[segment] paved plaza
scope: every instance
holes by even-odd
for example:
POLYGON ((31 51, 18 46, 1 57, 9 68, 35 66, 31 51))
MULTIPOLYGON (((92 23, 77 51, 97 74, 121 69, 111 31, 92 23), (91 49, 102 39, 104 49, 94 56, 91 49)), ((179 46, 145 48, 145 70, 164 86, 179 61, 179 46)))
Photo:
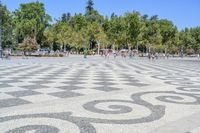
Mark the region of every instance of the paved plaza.
POLYGON ((67 58, 30 58, 28 59, 14 58, 10 60, 0 60, 0 133, 200 133, 200 60, 196 59, 169 59, 149 60, 145 58, 121 59, 123 58, 112 59, 114 58, 106 59, 102 57, 92 56, 85 59, 81 56, 74 56, 67 58))

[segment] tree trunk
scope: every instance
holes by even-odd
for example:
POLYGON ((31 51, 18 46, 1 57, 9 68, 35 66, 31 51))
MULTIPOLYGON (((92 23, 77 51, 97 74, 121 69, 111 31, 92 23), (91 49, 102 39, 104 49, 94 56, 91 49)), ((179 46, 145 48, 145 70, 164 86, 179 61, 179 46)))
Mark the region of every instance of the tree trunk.
POLYGON ((50 50, 53 51, 53 43, 51 43, 50 50))
POLYGON ((98 41, 98 56, 100 53, 100 45, 98 41))
POLYGON ((167 53, 167 48, 165 48, 165 56, 167 53))
POLYGON ((62 51, 63 47, 63 45, 60 46, 60 51, 62 51))
POLYGON ((131 45, 129 43, 128 45, 128 49, 130 52, 131 48, 131 45))
POLYGON ((114 51, 115 49, 115 44, 112 45, 113 49, 114 51))
POLYGON ((66 44, 64 44, 64 52, 66 52, 66 44))

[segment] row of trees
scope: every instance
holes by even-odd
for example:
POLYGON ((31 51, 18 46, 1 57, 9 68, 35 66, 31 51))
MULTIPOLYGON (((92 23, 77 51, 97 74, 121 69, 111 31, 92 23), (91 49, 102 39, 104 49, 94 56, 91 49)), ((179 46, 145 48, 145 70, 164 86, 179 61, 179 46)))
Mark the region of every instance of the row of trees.
POLYGON ((158 19, 157 15, 149 17, 146 15, 142 15, 138 12, 135 11, 126 13, 122 16, 118 16, 113 13, 110 17, 100 15, 93 7, 94 4, 92 0, 88 0, 85 14, 78 13, 73 16, 69 13, 65 13, 54 23, 50 25, 51 18, 45 11, 44 4, 40 2, 36 2, 21 4, 19 9, 16 10, 12 13, 7 10, 6 6, 0 4, 3 15, 2 17, 3 23, 2 30, 3 28, 3 48, 11 48, 15 50, 20 49, 27 51, 34 51, 40 48, 47 48, 50 50, 58 50, 62 51, 71 50, 79 52, 83 51, 85 48, 90 49, 96 49, 96 51, 101 48, 111 48, 116 50, 123 49, 137 49, 143 52, 155 52, 176 53, 185 52, 189 54, 198 53, 200 48, 200 27, 190 28, 191 29, 186 28, 182 31, 178 31, 176 26, 171 21, 164 19, 158 19))

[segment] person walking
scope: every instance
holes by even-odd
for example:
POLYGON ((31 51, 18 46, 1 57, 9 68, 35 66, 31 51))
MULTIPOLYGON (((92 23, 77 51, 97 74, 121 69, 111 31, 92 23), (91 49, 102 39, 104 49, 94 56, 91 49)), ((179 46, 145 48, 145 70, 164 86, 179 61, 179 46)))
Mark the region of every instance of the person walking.
POLYGON ((84 57, 86 60, 87 56, 87 51, 88 50, 84 49, 84 57))
POLYGON ((158 59, 158 53, 155 54, 155 59, 158 59))
POLYGON ((116 59, 117 53, 115 51, 114 53, 113 56, 114 54, 114 59, 116 59))
POLYGON ((148 58, 150 61, 151 57, 151 53, 148 53, 148 58))

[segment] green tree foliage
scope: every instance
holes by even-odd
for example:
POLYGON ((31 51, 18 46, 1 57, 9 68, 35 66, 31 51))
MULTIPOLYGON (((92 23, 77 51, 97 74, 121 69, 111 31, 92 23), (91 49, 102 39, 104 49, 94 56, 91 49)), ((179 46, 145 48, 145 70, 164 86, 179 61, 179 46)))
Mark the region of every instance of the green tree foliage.
POLYGON ((66 22, 68 22, 71 18, 71 14, 69 13, 63 13, 61 17, 61 21, 66 22))
POLYGON ((21 4, 19 9, 14 12, 14 19, 16 26, 15 24, 19 37, 19 42, 23 40, 23 39, 27 37, 32 37, 36 39, 38 43, 41 43, 43 37, 43 33, 45 29, 48 25, 49 21, 50 21, 51 17, 45 13, 44 4, 37 1, 38 2, 33 2, 25 4, 21 4))
POLYGON ((71 19, 69 21, 69 25, 76 31, 78 31, 82 29, 82 28, 86 28, 87 24, 86 18, 81 14, 76 14, 75 16, 71 17, 71 19))
POLYGON ((2 15, 2 37, 3 43, 2 41, 3 47, 4 48, 11 48, 15 47, 13 43, 14 43, 14 39, 15 39, 13 35, 14 33, 14 26, 11 13, 7 10, 6 6, 5 6, 0 3, 0 7, 2 15))
POLYGON ((109 39, 109 40, 113 46, 114 49, 118 49, 123 48, 123 46, 125 43, 125 27, 124 22, 122 17, 118 17, 117 16, 113 17, 109 22, 106 30, 107 31, 106 33, 109 39))
POLYGON ((179 37, 180 41, 180 45, 181 49, 183 49, 186 53, 191 54, 191 51, 193 54, 194 50, 194 47, 196 43, 196 41, 194 37, 192 35, 190 29, 186 28, 180 32, 180 36, 179 37))
POLYGON ((192 46, 192 48, 196 53, 200 53, 200 27, 194 27, 196 28, 191 28, 190 32, 192 37, 194 38, 195 42, 192 46))
POLYGON ((86 17, 88 15, 92 15, 94 11, 94 7, 93 9, 94 4, 93 0, 88 0, 86 8, 86 17))
POLYGON ((26 52, 33 52, 37 50, 38 49, 38 45, 36 40, 34 39, 36 38, 26 37, 22 43, 20 44, 19 45, 19 49, 26 52))
POLYGON ((54 29, 55 27, 55 33, 56 41, 59 45, 60 43, 60 50, 62 51, 65 46, 69 43, 70 43, 70 42, 72 35, 72 28, 68 25, 70 24, 60 21, 59 21, 55 24, 54 29))
POLYGON ((146 21, 145 23, 146 25, 143 35, 144 39, 144 43, 149 52, 151 52, 151 49, 154 50, 158 51, 157 50, 161 51, 160 50, 162 49, 162 39, 160 27, 158 23, 157 19, 153 18, 155 19, 150 18, 152 19, 146 21))
POLYGON ((88 22, 92 22, 96 21, 101 24, 103 21, 103 17, 99 14, 97 10, 95 10, 93 6, 94 6, 94 4, 93 0, 88 0, 86 8, 86 12, 85 15, 86 19, 88 22))
POLYGON ((54 30, 55 30, 54 25, 52 26, 50 26, 47 28, 46 29, 44 32, 45 42, 46 45, 44 46, 50 48, 50 50, 53 50, 53 43, 55 42, 55 38, 56 34, 54 30))
POLYGON ((130 49, 136 46, 140 39, 142 32, 143 28, 143 24, 144 24, 141 20, 141 15, 140 17, 139 13, 135 12, 131 13, 126 13, 124 19, 125 21, 124 26, 125 24, 125 29, 124 29, 126 33, 126 42, 128 46, 129 50, 130 49))
POLYGON ((63 22, 67 22, 67 14, 65 13, 63 13, 61 19, 63 22))
POLYGON ((176 40, 176 36, 177 30, 175 26, 174 26, 172 22, 165 19, 166 20, 159 20, 158 22, 160 26, 160 31, 162 38, 162 44, 164 48, 165 46, 165 49, 170 49, 174 46, 172 45, 175 45, 176 41, 175 38, 176 40))
POLYGON ((72 45, 71 44, 72 49, 73 49, 78 53, 83 52, 84 47, 85 48, 89 48, 88 43, 89 45, 89 36, 86 34, 88 34, 86 29, 81 29, 81 30, 77 32, 73 32, 71 43, 72 45))
POLYGON ((200 52, 200 27, 186 28, 182 31, 178 31, 175 25, 171 21, 164 19, 159 19, 157 15, 150 16, 146 15, 142 15, 138 12, 128 12, 121 16, 118 16, 113 12, 110 17, 106 16, 104 17, 95 10, 93 0, 88 0, 86 8, 85 14, 78 13, 72 16, 70 13, 63 13, 59 19, 52 24, 48 24, 52 17, 46 14, 43 3, 39 2, 34 2, 23 4, 13 13, 11 13, 1 4, 3 15, 3 47, 17 48, 15 44, 20 43, 20 47, 28 51, 34 51, 38 43, 42 47, 56 50, 58 49, 62 51, 70 49, 80 53, 84 48, 96 50, 107 48, 111 48, 117 50, 124 49, 138 49, 144 52, 166 52, 175 54, 183 52, 190 54, 200 52), (28 43, 30 43, 31 48, 27 47, 28 43))

